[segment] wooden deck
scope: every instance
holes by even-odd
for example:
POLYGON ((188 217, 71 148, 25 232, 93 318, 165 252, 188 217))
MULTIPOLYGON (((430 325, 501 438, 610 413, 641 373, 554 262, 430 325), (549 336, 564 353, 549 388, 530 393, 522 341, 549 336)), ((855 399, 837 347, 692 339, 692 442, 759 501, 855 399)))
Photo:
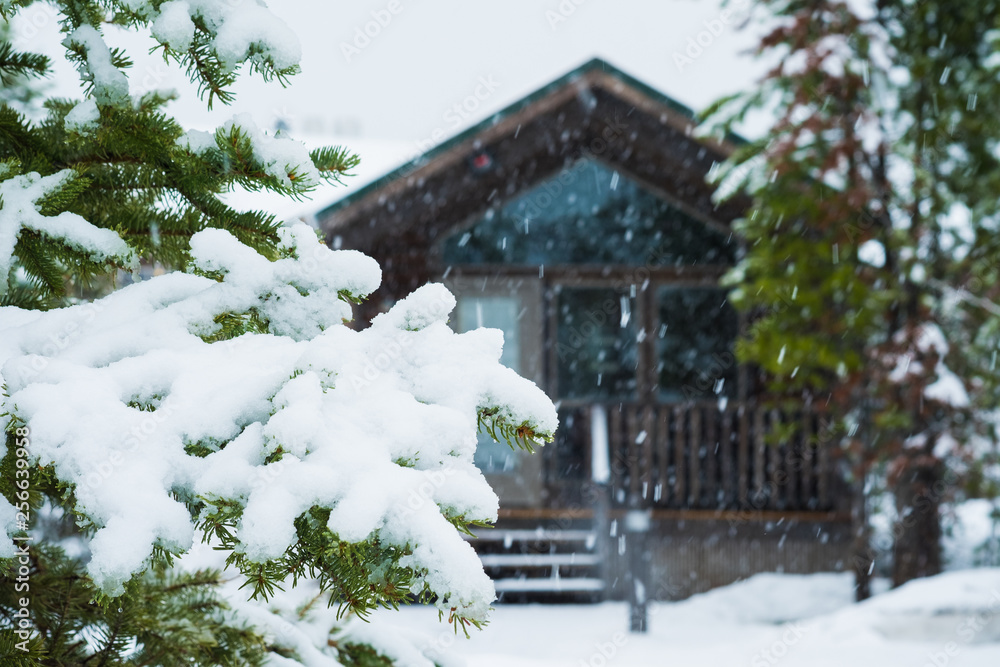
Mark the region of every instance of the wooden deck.
MULTIPOLYGON (((548 466, 549 483, 557 488, 550 506, 563 514, 575 513, 583 519, 592 508, 565 491, 594 481, 593 411, 603 409, 606 428, 609 503, 612 510, 628 507, 650 509, 660 518, 693 519, 726 519, 752 511, 762 518, 796 517, 805 520, 840 520, 849 514, 847 487, 835 470, 834 454, 823 414, 803 408, 788 412, 747 402, 710 402, 643 404, 637 402, 564 407, 564 421, 577 424, 558 446, 575 449, 568 455, 564 450, 559 468, 548 466), (560 474, 574 457, 579 464, 576 480, 560 474)), ((517 513, 516 509, 504 509, 509 517, 517 513)))

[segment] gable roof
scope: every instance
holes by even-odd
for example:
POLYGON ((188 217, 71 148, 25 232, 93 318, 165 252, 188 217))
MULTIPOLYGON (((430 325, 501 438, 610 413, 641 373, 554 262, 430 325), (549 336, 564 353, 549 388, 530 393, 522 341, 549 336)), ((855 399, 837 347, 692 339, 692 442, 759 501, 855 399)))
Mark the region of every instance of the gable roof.
POLYGON ((594 157, 622 171, 709 225, 727 224, 743 211, 743 203, 729 202, 718 207, 711 199, 712 189, 704 180, 713 163, 724 160, 741 140, 734 136, 722 142, 694 137, 695 112, 600 59, 594 59, 317 213, 315 217, 329 240, 342 235, 345 245, 371 253, 387 234, 426 246, 448 229, 456 227, 472 215, 518 193, 584 156, 594 157), (491 168, 478 171, 471 160, 479 155, 491 168))
MULTIPOLYGON (((423 153, 319 211, 316 216, 322 218, 363 198, 386 184, 412 172, 417 168, 430 162, 436 157, 467 142, 502 120, 530 107, 538 101, 572 83, 579 82, 591 83, 586 79, 589 74, 598 72, 615 79, 661 104, 686 119, 693 121, 696 115, 689 107, 641 82, 602 59, 593 58, 582 65, 485 119, 423 153)), ((733 137, 738 143, 743 141, 737 137, 733 137)))

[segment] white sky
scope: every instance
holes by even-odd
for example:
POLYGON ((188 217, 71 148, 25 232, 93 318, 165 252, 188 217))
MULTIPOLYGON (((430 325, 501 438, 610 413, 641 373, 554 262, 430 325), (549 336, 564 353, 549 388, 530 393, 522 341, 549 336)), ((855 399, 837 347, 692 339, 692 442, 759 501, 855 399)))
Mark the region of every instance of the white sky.
MULTIPOLYGON (((313 144, 315 136, 333 137, 361 154, 363 165, 353 186, 376 177, 428 144, 435 129, 450 137, 594 57, 600 57, 651 86, 698 110, 725 93, 750 88, 764 69, 747 51, 755 41, 750 30, 737 30, 738 19, 720 23, 721 0, 281 0, 268 5, 298 34, 303 48, 302 72, 287 89, 246 77, 235 87, 237 102, 208 113, 181 70, 164 66, 162 59, 145 54, 154 43, 149 37, 109 36, 109 41, 126 47, 137 64, 130 74, 133 88, 176 88, 182 96, 170 109, 185 128, 210 129, 237 112, 249 111, 263 127, 272 127, 281 116, 293 132, 313 144), (346 57, 343 50, 373 18, 373 12, 390 19, 359 53, 346 57), (460 117, 451 109, 474 93, 481 78, 495 82, 495 88, 472 113, 460 117), (680 68, 674 59, 701 36, 701 53, 680 68)), ((19 47, 48 53, 61 64, 62 50, 50 8, 37 3, 13 24, 19 47)), ((60 66, 54 93, 79 97, 76 75, 66 64, 60 66)), ((748 0, 730 0, 735 17, 745 17, 748 0)), ((340 196, 322 193, 315 203, 322 205, 340 196)))

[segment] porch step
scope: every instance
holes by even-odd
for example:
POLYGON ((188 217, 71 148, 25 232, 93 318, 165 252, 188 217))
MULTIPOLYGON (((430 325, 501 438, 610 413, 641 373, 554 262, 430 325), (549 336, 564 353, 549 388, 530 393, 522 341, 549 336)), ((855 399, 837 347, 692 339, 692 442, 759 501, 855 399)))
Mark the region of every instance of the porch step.
POLYGON ((546 527, 526 528, 523 523, 509 528, 502 527, 483 530, 470 540, 480 557, 486 572, 493 580, 500 602, 516 602, 597 601, 601 599, 606 584, 602 578, 602 560, 597 550, 598 544, 597 535, 593 530, 577 527, 554 529, 546 527))
POLYGON ((505 541, 509 540, 524 541, 546 541, 551 540, 564 542, 573 541, 584 542, 593 540, 596 536, 592 531, 579 529, 552 530, 543 528, 533 529, 504 529, 495 528, 482 530, 476 534, 476 540, 483 541, 505 541))
POLYGON ((522 579, 502 579, 493 581, 498 593, 510 593, 514 592, 525 593, 535 592, 542 593, 581 592, 601 592, 605 587, 604 579, 592 578, 577 578, 573 579, 553 578, 524 578, 522 579))
POLYGON ((536 567, 567 566, 591 566, 600 564, 599 555, 590 553, 556 553, 548 554, 519 553, 515 554, 484 554, 479 557, 485 567, 536 567))

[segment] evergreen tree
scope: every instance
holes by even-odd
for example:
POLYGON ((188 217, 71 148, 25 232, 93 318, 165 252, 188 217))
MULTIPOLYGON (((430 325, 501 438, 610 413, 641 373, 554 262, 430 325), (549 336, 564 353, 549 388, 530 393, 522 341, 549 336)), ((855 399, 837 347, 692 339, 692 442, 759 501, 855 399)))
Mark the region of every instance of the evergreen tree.
MULTIPOLYGON (((107 46, 102 36, 105 27, 149 28, 165 59, 185 69, 207 103, 232 101, 230 89, 242 67, 283 84, 298 70, 298 45, 282 23, 256 2, 57 1, 66 54, 81 76, 83 100, 47 99, 44 119, 33 121, 0 97, 0 422, 8 444, 0 465, 0 522, 14 541, 0 540, 4 577, 0 599, 0 662, 6 664, 251 665, 282 659, 312 664, 383 665, 397 659, 399 646, 352 638, 343 616, 364 617, 372 608, 413 600, 434 601, 457 630, 483 624, 493 589, 460 532, 495 518, 495 498, 471 459, 476 427, 524 448, 551 439, 556 412, 539 390, 498 365, 495 340, 451 333, 443 324, 454 301, 442 288, 417 292, 363 333, 346 329, 352 306, 376 288, 380 273, 368 258, 328 250, 303 225, 289 230, 264 211, 238 212, 220 198, 235 187, 302 197, 323 181, 338 181, 358 160, 341 147, 308 151, 287 137, 263 133, 248 116, 236 116, 213 133, 185 131, 164 110, 166 94, 129 95, 128 54, 107 46), (90 304, 68 296, 142 262, 157 262, 186 271, 142 282, 90 304), (193 535, 223 554, 217 568, 182 566, 193 535), (279 512, 295 493, 315 494, 297 515, 279 512), (324 425, 339 414, 348 435, 331 437, 324 425), (433 364, 445 348, 454 367, 433 364), (429 380, 407 375, 428 363, 429 380), (396 496, 413 487, 416 500, 396 496), (383 491, 374 479, 396 481, 383 491), (345 437, 355 448, 337 449, 345 437)), ((47 57, 16 51, 5 32, 0 47, 0 75, 6 88, 50 73, 47 57)), ((0 16, 7 20, 32 0, 0 0, 0 16)))
POLYGON ((769 29, 760 42, 759 53, 777 63, 754 92, 721 100, 705 114, 716 128, 729 129, 756 108, 775 112, 777 120, 767 136, 742 148, 723 171, 724 193, 744 187, 755 199, 741 230, 747 243, 747 254, 731 276, 736 304, 759 317, 750 337, 739 346, 743 358, 760 365, 777 397, 802 398, 832 412, 855 483, 855 560, 861 597, 867 596, 867 579, 875 562, 889 557, 870 546, 865 499, 868 484, 880 479, 895 494, 897 517, 894 528, 893 579, 895 584, 940 571, 940 504, 954 496, 986 442, 995 441, 996 371, 998 264, 996 192, 1000 186, 1000 167, 995 153, 1000 83, 995 55, 1000 5, 991 1, 919 2, 881 0, 868 9, 838 0, 764 0, 769 29))
MULTIPOLYGON (((1 265, 0 295, 8 305, 55 305, 66 293, 66 279, 83 282, 116 269, 134 270, 137 260, 183 267, 188 239, 194 232, 211 226, 228 230, 257 251, 274 257, 278 221, 263 211, 238 212, 221 201, 220 195, 238 187, 253 191, 264 189, 298 198, 325 180, 337 180, 357 163, 357 157, 338 147, 313 150, 306 163, 288 163, 269 147, 280 146, 281 137, 266 137, 247 119, 239 117, 210 136, 200 132, 186 132, 162 110, 170 97, 156 90, 134 100, 129 97, 126 70, 132 65, 126 53, 108 47, 100 35, 104 25, 151 28, 165 59, 184 66, 208 103, 232 101, 231 87, 241 66, 283 83, 299 69, 283 34, 273 34, 270 42, 239 34, 238 22, 226 19, 250 8, 230 7, 221 3, 181 16, 173 3, 88 2, 59 4, 68 59, 78 68, 86 97, 83 101, 48 99, 46 119, 33 124, 7 103, 0 110, 0 177, 8 189, 25 190, 28 178, 38 181, 30 192, 40 217, 30 216, 4 224, 2 242, 15 248, 0 247, 0 257, 13 255, 13 263, 1 265), (20 281, 28 284, 27 289, 10 289, 20 281)), ((19 77, 44 76, 50 68, 46 56, 17 52, 8 40, 0 48, 0 74, 5 84, 19 77)), ((3 4, 3 18, 33 3, 25 0, 3 4)))

